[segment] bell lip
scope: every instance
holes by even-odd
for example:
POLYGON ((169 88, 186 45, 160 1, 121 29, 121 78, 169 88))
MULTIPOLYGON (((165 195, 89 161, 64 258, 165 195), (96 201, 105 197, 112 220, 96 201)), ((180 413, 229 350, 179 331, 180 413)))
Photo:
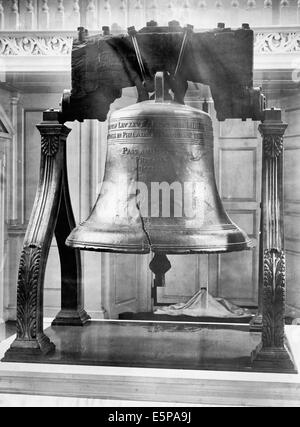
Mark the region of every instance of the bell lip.
POLYGON ((68 239, 66 240, 66 246, 72 249, 77 249, 92 252, 112 253, 127 254, 150 254, 151 250, 150 246, 146 247, 134 245, 114 245, 114 247, 106 245, 100 244, 98 245, 93 242, 80 242, 68 239))
POLYGON ((209 254, 222 254, 236 252, 248 251, 252 250, 256 247, 251 239, 240 243, 234 243, 221 246, 199 247, 173 247, 165 248, 155 244, 147 247, 124 245, 120 246, 116 245, 115 246, 97 245, 94 243, 72 241, 68 239, 65 244, 71 248, 91 252, 113 253, 120 254, 145 255, 151 253, 157 253, 169 255, 186 255, 209 254))
POLYGON ((207 247, 192 247, 190 246, 185 248, 181 247, 164 249, 158 245, 152 245, 151 250, 154 253, 159 253, 173 255, 186 255, 209 254, 221 254, 237 252, 248 251, 255 249, 255 243, 251 240, 247 240, 247 241, 219 246, 218 245, 207 247))

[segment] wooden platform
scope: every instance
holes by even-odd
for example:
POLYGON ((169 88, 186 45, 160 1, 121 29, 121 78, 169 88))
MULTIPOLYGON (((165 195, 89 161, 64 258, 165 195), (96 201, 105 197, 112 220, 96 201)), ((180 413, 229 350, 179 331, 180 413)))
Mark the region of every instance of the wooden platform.
MULTIPOLYGON (((46 334, 55 345, 56 349, 54 353, 38 358, 25 352, 21 360, 23 362, 50 364, 70 364, 95 366, 139 367, 146 368, 196 370, 237 371, 252 372, 251 354, 257 348, 261 341, 260 333, 251 333, 248 325, 239 324, 191 323, 132 321, 96 321, 87 323, 84 327, 75 327, 57 326, 46 329, 46 334)), ((20 362, 20 356, 11 354, 9 362, 20 362)), ((282 373, 279 367, 274 364, 273 372, 282 373)))
MULTIPOLYGON (((91 322, 83 327, 52 327, 46 330, 46 334, 56 346, 56 352, 41 359, 36 359, 35 363, 66 364, 151 368, 172 369, 251 371, 251 354, 260 342, 260 334, 249 332, 249 325, 208 324, 192 323, 106 321, 104 322, 91 322)), ((27 360, 32 363, 32 358, 27 360)))
MULTIPOLYGON (((72 328, 72 334, 64 328, 53 328, 46 330, 57 346, 57 353, 37 364, 0 363, 0 393, 11 393, 50 396, 60 396, 90 399, 175 403, 182 404, 252 406, 300 406, 300 375, 266 374, 250 372, 250 353, 259 341, 259 334, 250 334, 243 325, 188 325, 176 324, 146 323, 95 322, 84 328, 72 328), (215 365, 213 371, 208 371, 212 360, 215 365), (223 343, 216 345, 216 336, 223 343)), ((287 327, 288 338, 296 361, 300 361, 300 327, 287 327)), ((1 358, 12 341, 12 337, 0 346, 1 358)))

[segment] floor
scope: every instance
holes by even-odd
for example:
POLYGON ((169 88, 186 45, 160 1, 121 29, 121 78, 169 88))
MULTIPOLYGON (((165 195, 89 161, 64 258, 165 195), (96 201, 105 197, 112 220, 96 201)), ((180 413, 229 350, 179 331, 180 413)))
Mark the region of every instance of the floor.
POLYGON ((16 328, 15 322, 9 322, 5 324, 0 324, 0 343, 2 342, 11 336, 15 334, 16 328))

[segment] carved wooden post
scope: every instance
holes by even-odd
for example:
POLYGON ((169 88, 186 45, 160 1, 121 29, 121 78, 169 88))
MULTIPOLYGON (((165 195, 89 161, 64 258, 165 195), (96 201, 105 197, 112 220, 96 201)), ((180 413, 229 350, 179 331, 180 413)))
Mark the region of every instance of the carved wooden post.
POLYGON ((252 9, 256 8, 257 4, 256 0, 247 0, 247 7, 248 9, 252 9))
POLYGON ((136 26, 138 29, 144 26, 145 24, 145 10, 141 0, 135 0, 132 6, 129 10, 129 15, 130 13, 129 19, 130 25, 136 26))
POLYGON ((182 8, 183 8, 181 24, 185 26, 189 24, 191 24, 191 6, 189 0, 184 0, 183 3, 182 8))
POLYGON ((37 126, 41 134, 41 160, 39 185, 32 214, 25 238, 20 264, 18 280, 17 301, 17 338, 6 354, 4 360, 10 362, 29 361, 40 357, 53 351, 55 348, 43 331, 43 300, 45 271, 50 248, 55 228, 61 258, 62 278, 63 311, 59 316, 58 321, 70 325, 74 324, 74 318, 86 320, 87 316, 81 307, 81 294, 79 289, 81 284, 81 268, 79 254, 65 250, 63 240, 73 225, 73 216, 69 196, 66 172, 66 140, 70 130, 65 126, 59 123, 59 113, 54 111, 46 111, 44 115, 44 121, 37 126))
POLYGON ((80 251, 70 248, 65 245, 67 238, 77 225, 74 218, 70 196, 67 173, 67 165, 66 144, 64 144, 64 149, 63 158, 61 163, 62 171, 62 190, 60 208, 58 213, 58 217, 55 229, 55 235, 58 247, 61 264, 61 310, 51 325, 56 326, 83 326, 90 318, 84 309, 84 303, 83 292, 81 258, 80 251))
POLYGON ((174 0, 169 0, 167 4, 167 11, 168 21, 170 22, 174 20, 174 0))
POLYGON ((273 4, 272 0, 264 0, 264 20, 267 26, 268 25, 272 25, 273 17, 273 4))
POLYGON ((12 0, 12 4, 10 18, 10 29, 13 30, 18 30, 20 25, 19 8, 18 1, 16 0, 12 0))
POLYGON ((198 8, 196 10, 196 24, 197 29, 200 29, 204 27, 207 22, 207 1, 205 0, 200 0, 198 4, 198 8))
POLYGON ((280 24, 283 25, 288 25, 290 22, 291 17, 290 6, 290 1, 286 0, 281 0, 280 3, 280 24))
POLYGON ((57 0, 58 6, 57 4, 56 21, 56 28, 60 30, 64 29, 65 23, 65 15, 64 0, 57 0))
POLYGON ((25 21, 25 29, 28 30, 33 30, 35 27, 35 9, 33 4, 33 0, 27 0, 26 8, 25 21))
POLYGON ((216 11, 215 9, 214 16, 214 24, 212 25, 216 25, 216 23, 226 22, 226 15, 227 11, 224 7, 223 1, 221 0, 216 0, 215 5, 216 11))
POLYGON ((262 291, 263 303, 262 311, 263 319, 262 342, 253 354, 252 358, 254 369, 272 371, 277 370, 289 372, 295 372, 296 369, 291 356, 285 344, 285 313, 286 291, 286 264, 284 248, 284 210, 283 177, 284 151, 283 138, 287 125, 281 120, 281 110, 270 109, 265 111, 265 119, 259 128, 263 138, 263 180, 262 184, 263 236, 263 272, 263 287, 262 291))
POLYGON ((50 15, 49 11, 48 0, 43 0, 42 5, 41 13, 39 17, 39 29, 49 29, 50 25, 50 15))
POLYGON ((151 21, 152 20, 158 22, 158 7, 157 0, 151 0, 149 5, 147 9, 147 21, 151 21))
POLYGON ((81 12, 79 0, 74 0, 73 5, 73 15, 74 15, 73 19, 72 26, 77 27, 77 28, 81 26, 81 12))
POLYGON ((240 21, 240 4, 239 0, 232 0, 231 3, 230 17, 231 19, 231 26, 237 26, 237 27, 241 24, 240 21))
POLYGON ((118 21, 118 23, 122 29, 122 30, 127 29, 128 25, 128 5, 127 0, 121 0, 120 3, 120 9, 119 7, 120 14, 120 18, 118 21))
POLYGON ((3 31, 5 26, 4 13, 3 0, 0 0, 0 30, 3 31))
MULTIPOLYGON (((94 0, 89 0, 87 5, 86 14, 86 24, 87 28, 93 30, 97 28, 97 13, 96 6, 94 0)), ((106 25, 111 25, 109 24, 103 24, 106 25)))

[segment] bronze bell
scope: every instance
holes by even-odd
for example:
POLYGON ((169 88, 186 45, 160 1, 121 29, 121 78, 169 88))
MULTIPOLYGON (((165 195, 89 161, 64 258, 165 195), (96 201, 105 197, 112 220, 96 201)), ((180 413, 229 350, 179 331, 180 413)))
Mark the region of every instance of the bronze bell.
POLYGON ((85 250, 122 253, 145 254, 151 252, 165 254, 218 253, 247 250, 253 246, 247 235, 230 220, 223 207, 216 185, 214 166, 213 128, 210 116, 202 111, 173 102, 164 100, 164 80, 163 73, 156 73, 156 101, 146 101, 112 113, 109 124, 108 149, 104 182, 97 202, 89 218, 71 233, 67 241, 68 246, 85 250))

